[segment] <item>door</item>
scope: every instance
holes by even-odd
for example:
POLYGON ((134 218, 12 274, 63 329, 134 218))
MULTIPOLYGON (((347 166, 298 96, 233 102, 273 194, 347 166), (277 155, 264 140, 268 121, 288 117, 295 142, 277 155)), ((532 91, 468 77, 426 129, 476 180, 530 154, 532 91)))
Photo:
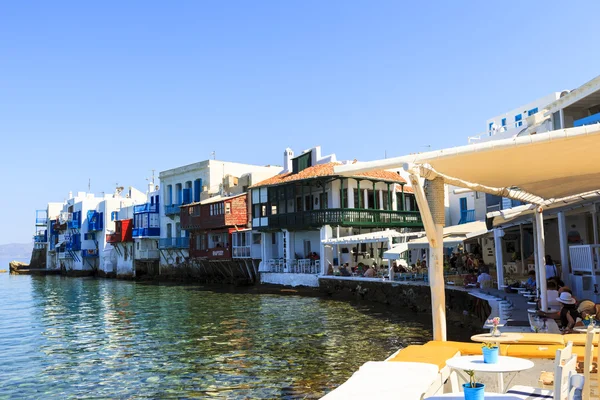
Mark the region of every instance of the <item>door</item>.
POLYGON ((460 208, 461 216, 465 211, 466 213, 467 207, 467 198, 465 197, 461 198, 460 199, 460 208))

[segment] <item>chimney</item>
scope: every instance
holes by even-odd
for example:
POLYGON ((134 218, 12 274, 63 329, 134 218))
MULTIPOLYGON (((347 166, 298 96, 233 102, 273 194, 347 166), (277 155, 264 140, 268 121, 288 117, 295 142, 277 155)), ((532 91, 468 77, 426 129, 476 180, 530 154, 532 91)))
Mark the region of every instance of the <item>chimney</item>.
POLYGON ((73 194, 72 191, 69 191, 68 198, 71 199, 73 198, 73 194))
POLYGON ((290 148, 286 148, 284 152, 284 159, 283 166, 284 168, 283 173, 289 173, 293 171, 292 160, 293 156, 294 158, 294 154, 293 152, 290 148))

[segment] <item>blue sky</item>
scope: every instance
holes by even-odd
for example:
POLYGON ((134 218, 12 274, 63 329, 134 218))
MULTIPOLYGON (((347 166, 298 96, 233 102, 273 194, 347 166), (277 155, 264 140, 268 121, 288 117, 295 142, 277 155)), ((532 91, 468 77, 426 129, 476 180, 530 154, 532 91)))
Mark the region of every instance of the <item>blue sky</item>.
POLYGON ((44 208, 47 201, 62 201, 70 191, 86 191, 89 178, 93 192, 112 192, 116 184, 144 189, 152 169, 158 171, 206 159, 215 151, 218 159, 259 164, 280 164, 284 147, 297 151, 321 144, 324 153, 336 153, 339 159, 369 160, 427 150, 465 144, 468 136, 484 131, 486 119, 553 92, 576 87, 598 75, 598 56, 594 50, 600 2, 577 2, 577 6, 558 1, 540 2, 506 1, 499 2, 301 1, 219 2, 215 1, 41 2, 18 1, 0 4, 0 169, 4 181, 0 193, 0 243, 31 241, 36 208, 44 208))

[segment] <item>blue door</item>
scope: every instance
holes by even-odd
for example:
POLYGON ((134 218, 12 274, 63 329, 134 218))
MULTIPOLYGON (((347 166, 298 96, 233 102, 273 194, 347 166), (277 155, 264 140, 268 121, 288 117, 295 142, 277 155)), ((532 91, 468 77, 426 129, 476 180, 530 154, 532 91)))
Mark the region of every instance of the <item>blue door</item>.
POLYGON ((460 209, 462 215, 467 209, 467 198, 465 197, 461 198, 460 199, 460 209))

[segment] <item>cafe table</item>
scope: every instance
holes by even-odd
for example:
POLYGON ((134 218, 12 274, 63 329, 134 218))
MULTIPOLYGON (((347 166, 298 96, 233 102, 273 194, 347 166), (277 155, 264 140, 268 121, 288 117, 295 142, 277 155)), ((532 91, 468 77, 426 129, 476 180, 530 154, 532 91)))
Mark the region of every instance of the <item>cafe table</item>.
MULTIPOLYGON (((583 333, 587 333, 587 331, 588 327, 584 326, 579 326, 573 328, 574 331, 583 333)), ((592 332, 596 333, 600 333, 600 328, 599 326, 595 326, 597 327, 592 328, 592 332)))
POLYGON ((519 341, 523 337, 520 333, 512 332, 503 332, 498 336, 492 336, 491 333, 485 333, 471 336, 471 340, 477 342, 483 342, 494 343, 498 345, 502 343, 514 343, 519 341))
MULTIPOLYGON (((432 396, 425 398, 425 400, 464 400, 465 398, 464 393, 452 393, 440 394, 432 396)), ((498 393, 488 392, 487 391, 484 393, 485 399, 508 400, 519 400, 523 398, 514 395, 498 393)))
POLYGON ((498 387, 500 392, 504 394, 504 381, 503 374, 506 373, 523 371, 534 367, 534 363, 530 360, 514 357, 502 356, 498 356, 498 363, 484 363, 482 354, 476 356, 464 356, 454 357, 446 361, 446 365, 453 369, 466 371, 471 370, 477 372, 497 373, 498 377, 498 387))

